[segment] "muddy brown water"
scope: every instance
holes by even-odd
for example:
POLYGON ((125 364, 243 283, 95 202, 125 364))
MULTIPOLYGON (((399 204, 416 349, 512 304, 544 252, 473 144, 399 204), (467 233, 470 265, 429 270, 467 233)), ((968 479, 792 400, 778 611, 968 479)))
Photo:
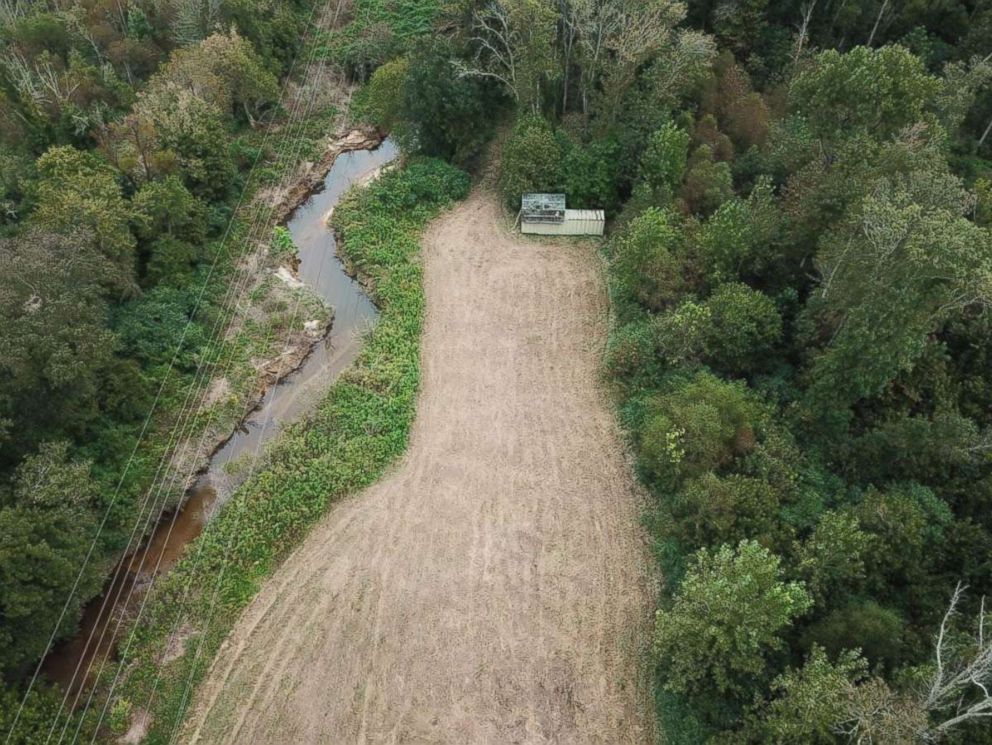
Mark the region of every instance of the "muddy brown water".
POLYGON ((253 412, 211 458, 207 469, 200 475, 177 514, 165 513, 141 549, 122 560, 127 571, 117 572, 102 594, 84 609, 78 634, 55 647, 43 663, 43 674, 73 695, 81 690, 98 667, 93 661, 113 655, 119 618, 138 600, 132 590, 147 587, 155 577, 169 571, 245 476, 254 455, 286 425, 310 410, 327 387, 358 355, 365 332, 375 323, 379 312, 357 282, 349 276, 335 253, 335 238, 326 221, 348 187, 367 179, 397 156, 397 148, 389 139, 376 149, 346 152, 338 155, 321 188, 293 212, 286 224, 299 251, 298 277, 334 308, 333 324, 327 336, 314 347, 299 369, 268 390, 253 412))

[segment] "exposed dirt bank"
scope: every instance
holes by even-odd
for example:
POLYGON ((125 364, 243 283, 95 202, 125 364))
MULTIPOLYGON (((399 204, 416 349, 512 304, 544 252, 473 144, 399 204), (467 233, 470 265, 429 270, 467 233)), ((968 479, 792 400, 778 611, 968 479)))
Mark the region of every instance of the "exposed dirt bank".
POLYGON ((643 743, 651 740, 647 684, 637 664, 650 620, 651 594, 647 557, 638 523, 639 499, 608 401, 598 386, 597 371, 606 331, 606 301, 599 263, 591 246, 535 244, 508 231, 491 196, 478 192, 431 228, 424 250, 427 315, 422 348, 422 387, 410 448, 402 463, 382 482, 335 508, 261 591, 227 641, 203 687, 183 740, 208 743, 333 743, 394 742, 439 743, 643 743))

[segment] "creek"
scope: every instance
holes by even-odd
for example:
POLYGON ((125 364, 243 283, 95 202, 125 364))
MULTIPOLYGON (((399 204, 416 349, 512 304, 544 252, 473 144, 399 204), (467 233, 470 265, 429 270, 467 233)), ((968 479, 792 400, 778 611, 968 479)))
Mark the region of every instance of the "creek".
POLYGON ((117 621, 138 606, 141 593, 156 577, 170 570, 247 474, 244 465, 285 427, 310 411, 337 376, 354 361, 360 351, 364 335, 376 321, 379 313, 358 282, 349 276, 342 262, 337 258, 334 234, 327 223, 334 206, 352 185, 366 181, 398 155, 397 148, 388 138, 377 149, 342 152, 335 160, 322 185, 292 213, 286 223, 299 253, 298 277, 335 310, 330 332, 314 346, 299 368, 268 389, 259 404, 214 454, 187 494, 179 511, 163 514, 141 548, 122 560, 123 571, 116 571, 102 593, 85 607, 77 634, 55 646, 43 663, 42 673, 74 695, 88 682, 87 678, 100 667, 92 662, 112 656, 116 647, 115 630, 128 626, 117 621))

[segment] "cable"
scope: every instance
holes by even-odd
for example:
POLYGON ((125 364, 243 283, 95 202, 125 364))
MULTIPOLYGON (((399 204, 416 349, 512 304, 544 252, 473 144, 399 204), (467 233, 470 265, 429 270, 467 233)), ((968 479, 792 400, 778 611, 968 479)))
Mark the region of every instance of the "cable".
MULTIPOLYGON (((300 131, 295 144, 295 153, 290 159, 291 162, 297 162, 306 133, 306 125, 313 107, 313 101, 312 97, 306 108, 306 112, 303 117, 299 120, 299 127, 300 131)), ((287 337, 285 347, 288 348, 289 340, 289 336, 292 332, 300 308, 301 298, 298 298, 297 304, 290 325, 287 330, 287 337)), ((141 606, 138 616, 132 623, 136 626, 143 612, 145 605, 150 594, 146 593, 141 606)), ((152 573, 152 578, 157 578, 161 562, 161 555, 155 569, 152 573)), ((169 530, 169 536, 175 524, 178 513, 174 513, 172 522, 170 523, 169 530)), ((103 658, 101 662, 101 671, 98 677, 102 676, 102 672, 107 662, 107 658, 103 658)), ((271 213, 270 209, 270 213, 262 223, 263 227, 267 227, 271 213)), ((310 61, 307 66, 308 71, 311 66, 315 53, 312 53, 310 61)), ((87 704, 87 708, 92 701, 93 695, 92 690, 87 704)), ((113 684, 115 686, 120 674, 120 668, 113 684)), ((101 722, 106 712, 106 704, 101 715, 101 722)), ((196 473, 191 473, 186 482, 190 481, 196 473)), ((129 639, 128 648, 133 638, 133 629, 129 639)), ((142 569, 147 556, 147 551, 142 560, 142 569)), ((318 72, 318 80, 322 77, 323 71, 318 72)), ((122 618, 118 623, 118 631, 122 623, 122 618)), ((309 75, 304 77, 309 80, 309 75)), ((205 437, 205 432, 201 437, 205 437)), ((131 588, 133 593, 135 588, 131 588)), ((109 706, 109 697, 107 704, 109 706)), ((140 574, 141 568, 138 569, 140 574)), ((261 442, 258 446, 261 447, 261 442)))
MULTIPOLYGON (((190 317, 183 329, 174 352, 129 456, 124 469, 106 509, 64 605, 21 701, 5 740, 9 743, 31 692, 38 679, 45 658, 49 654, 88 564, 91 559, 127 476, 136 454, 146 435, 153 416, 177 361, 194 318, 201 305, 222 253, 227 244, 235 218, 244 203, 248 186, 260 160, 270 133, 271 128, 264 133, 262 144, 254 158, 243 188, 221 240, 220 247, 209 268, 190 312, 190 317)), ((280 97, 280 102, 287 90, 299 56, 298 51, 287 74, 280 97)), ((312 22, 315 6, 308 21, 312 22)))
MULTIPOLYGON (((160 524, 167 508, 168 498, 172 488, 180 477, 180 473, 175 470, 163 477, 158 487, 158 494, 162 498, 156 523, 160 524)), ((257 212, 248 240, 249 246, 260 238, 269 225, 274 209, 270 208, 267 214, 261 210, 257 212)), ((192 435, 193 425, 204 410, 203 399, 200 398, 196 413, 191 408, 182 437, 174 439, 183 440, 188 444, 192 435)), ((149 544, 141 554, 140 562, 133 556, 127 566, 139 576, 143 575, 150 550, 149 544)), ((130 607, 132 598, 138 590, 137 584, 131 586, 121 606, 119 591, 111 607, 117 606, 125 608, 130 607)), ((286 158, 288 164, 297 162, 302 143, 297 141, 295 148, 295 153, 286 158)), ((198 446, 194 452, 200 452, 209 430, 209 424, 202 429, 198 446)), ((167 534, 166 541, 170 537, 180 511, 173 511, 167 534)), ((120 632, 124 622, 123 617, 119 617, 110 639, 116 639, 120 632)), ((196 475, 195 464, 186 478, 182 493, 184 493, 196 475)), ((160 556, 155 567, 150 574, 154 583, 160 570, 162 557, 160 556)), ((97 679, 101 677, 109 658, 105 656, 100 656, 100 669, 97 679)), ((83 680, 88 679, 90 667, 98 661, 95 655, 87 665, 83 680)), ((108 630, 111 622, 101 630, 100 640, 97 645, 97 651, 102 645, 102 641, 108 630)), ((300 140, 302 140, 307 114, 298 121, 301 129, 300 140)), ((91 689, 84 712, 88 709, 93 700, 95 689, 91 689)), ((82 690, 80 688, 73 703, 73 709, 77 704, 82 690)), ((228 369, 233 361, 228 357, 228 369)), ((68 722, 63 728, 63 735, 68 722)), ((155 515, 154 509, 150 514, 155 515)), ((204 376, 204 385, 207 382, 204 376)))

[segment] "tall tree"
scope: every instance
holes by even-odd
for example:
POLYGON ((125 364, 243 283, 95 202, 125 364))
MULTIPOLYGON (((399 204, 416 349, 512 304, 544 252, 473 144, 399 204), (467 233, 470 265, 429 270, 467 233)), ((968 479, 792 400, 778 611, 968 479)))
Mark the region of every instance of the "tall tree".
POLYGON ((742 541, 735 549, 725 545, 714 551, 698 551, 670 607, 657 613, 655 649, 666 675, 665 688, 678 692, 704 693, 708 692, 746 697, 753 684, 768 676, 768 655, 783 647, 780 632, 810 608, 812 600, 802 584, 783 580, 780 559, 753 541, 742 541))
POLYGON ((7 416, 17 429, 16 450, 22 450, 47 433, 74 432, 95 413, 102 371, 111 359, 114 339, 105 326, 106 310, 101 284, 112 266, 95 248, 91 237, 84 232, 67 236, 34 230, 17 238, 0 240, 0 318, 0 387, 6 400, 7 416))
POLYGON ((548 84, 559 73, 555 58, 558 23, 558 10, 551 0, 495 0, 474 15, 472 43, 476 50, 474 64, 458 63, 462 75, 489 78, 499 81, 522 108, 536 114, 540 113, 548 90, 548 84))

